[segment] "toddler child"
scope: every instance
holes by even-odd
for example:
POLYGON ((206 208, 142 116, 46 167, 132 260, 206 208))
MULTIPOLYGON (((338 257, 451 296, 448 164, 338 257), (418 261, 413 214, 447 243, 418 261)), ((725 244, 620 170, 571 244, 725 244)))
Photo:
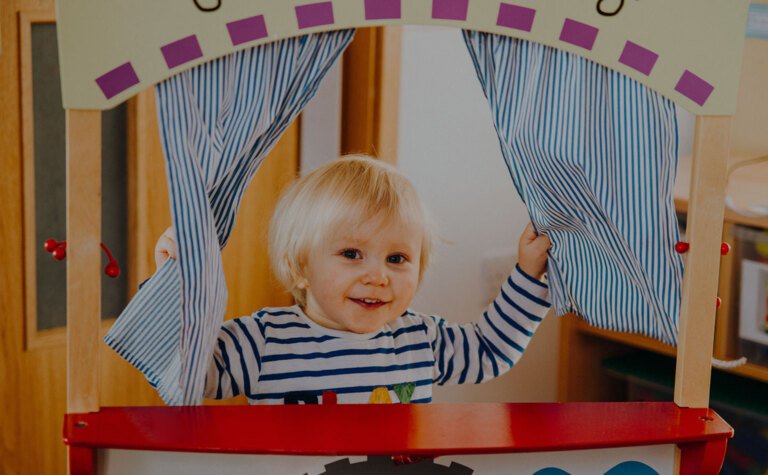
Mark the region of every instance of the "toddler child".
MULTIPOLYGON (((334 391, 339 403, 367 403, 375 388, 387 388, 391 401, 398 402, 407 386, 409 402, 431 402, 433 384, 480 383, 502 375, 517 362, 549 307, 547 286, 539 280, 545 271, 549 239, 535 234, 530 224, 521 237, 518 248, 519 261, 497 296, 476 323, 450 324, 439 317, 413 312, 409 307, 429 262, 434 230, 413 185, 391 165, 370 158, 356 157, 335 160, 297 180, 282 196, 272 220, 269 237, 270 258, 278 280, 294 295, 295 306, 263 309, 254 314, 228 321, 222 326, 207 375, 205 397, 221 399, 244 394, 252 404, 276 404, 300 400, 311 403, 322 399, 323 391, 334 391)), ((159 239, 155 253, 158 266, 177 253, 171 229, 159 239)))

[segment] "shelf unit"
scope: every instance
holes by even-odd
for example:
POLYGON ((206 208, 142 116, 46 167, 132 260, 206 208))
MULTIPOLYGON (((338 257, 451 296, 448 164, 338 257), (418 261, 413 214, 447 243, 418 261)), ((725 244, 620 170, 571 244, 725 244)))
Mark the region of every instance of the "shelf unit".
MULTIPOLYGON (((622 399, 623 395, 616 382, 602 371, 601 364, 604 359, 640 349, 668 356, 676 356, 676 349, 657 340, 640 335, 606 330, 593 327, 574 315, 567 315, 563 320, 561 330, 561 349, 559 399, 563 401, 602 401, 622 399)), ((739 267, 742 251, 741 246, 734 240, 733 231, 735 225, 749 226, 768 230, 768 218, 747 218, 727 210, 723 230, 723 241, 733 244, 733 251, 721 260, 719 293, 723 303, 717 313, 715 338, 713 356, 724 361, 739 358, 737 341, 738 337, 739 267)), ((768 366, 749 363, 726 371, 768 384, 768 366)), ((676 199, 676 209, 681 213, 688 211, 685 199, 676 199)), ((763 166, 768 170, 768 163, 763 166)))

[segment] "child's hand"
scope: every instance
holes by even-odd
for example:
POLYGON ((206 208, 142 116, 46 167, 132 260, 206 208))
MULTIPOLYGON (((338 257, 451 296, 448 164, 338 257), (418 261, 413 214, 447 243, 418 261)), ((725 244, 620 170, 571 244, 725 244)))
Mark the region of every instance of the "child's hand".
POLYGON ((156 264, 156 269, 159 269, 164 262, 169 258, 177 259, 178 253, 178 249, 174 231, 172 227, 168 227, 158 240, 155 246, 154 252, 156 264))
POLYGON ((540 279, 546 270, 547 262, 547 252, 551 246, 551 242, 547 236, 539 235, 534 231, 533 226, 529 223, 521 235, 518 246, 518 264, 523 271, 530 276, 536 279, 540 279))

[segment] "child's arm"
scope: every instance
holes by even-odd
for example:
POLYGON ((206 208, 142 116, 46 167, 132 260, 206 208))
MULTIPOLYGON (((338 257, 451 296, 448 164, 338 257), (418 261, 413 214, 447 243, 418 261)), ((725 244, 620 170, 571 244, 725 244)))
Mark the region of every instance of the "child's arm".
POLYGON ((499 376, 511 368, 521 357, 530 340, 550 307, 548 287, 539 280, 546 268, 547 251, 551 245, 546 237, 537 235, 529 225, 521 236, 519 246, 519 263, 502 286, 498 296, 488 307, 479 322, 464 324, 449 324, 437 317, 427 318, 428 334, 431 340, 435 359, 433 378, 437 384, 480 383, 499 376))
POLYGON ((259 315, 255 314, 252 316, 239 318, 225 322, 220 329, 214 348, 214 355, 207 372, 204 397, 214 399, 222 399, 234 397, 243 394, 249 397, 255 395, 255 387, 258 381, 261 367, 261 356, 264 340, 264 334, 259 315))

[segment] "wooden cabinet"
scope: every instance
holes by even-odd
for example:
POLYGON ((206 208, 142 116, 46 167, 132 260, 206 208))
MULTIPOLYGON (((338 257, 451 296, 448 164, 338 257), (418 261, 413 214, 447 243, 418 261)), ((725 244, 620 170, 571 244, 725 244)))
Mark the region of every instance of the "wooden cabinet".
MULTIPOLYGON (((594 401, 623 399, 622 384, 605 373, 600 365, 607 358, 630 353, 639 349, 669 356, 676 356, 676 348, 645 336, 605 330, 590 326, 576 316, 570 315, 564 318, 561 330, 561 357, 559 395, 560 401, 594 401)), ((715 339, 713 354, 716 359, 730 360, 740 357, 738 346, 738 306, 740 287, 739 267, 743 251, 742 246, 733 236, 734 226, 743 225, 768 230, 768 218, 757 219, 741 217, 727 210, 723 233, 723 241, 733 244, 732 252, 721 259, 719 293, 723 303, 717 313, 715 339)), ((768 384, 768 366, 748 362, 743 365, 726 371, 768 384)), ((687 209, 685 200, 677 200, 677 210, 683 212, 687 209)))

